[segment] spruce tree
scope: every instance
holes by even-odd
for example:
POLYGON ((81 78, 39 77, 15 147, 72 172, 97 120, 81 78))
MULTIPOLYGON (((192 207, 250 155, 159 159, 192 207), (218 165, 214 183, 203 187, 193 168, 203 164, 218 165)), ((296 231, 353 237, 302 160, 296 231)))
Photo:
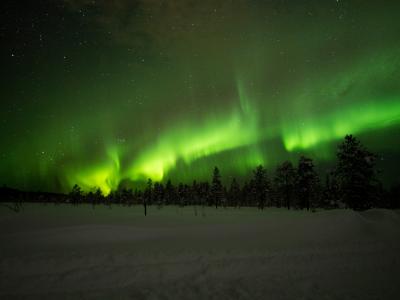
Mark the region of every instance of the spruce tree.
POLYGON ((251 183, 250 183, 246 181, 243 185, 242 187, 240 200, 239 201, 239 208, 242 206, 251 206, 251 183))
POLYGON ((274 181, 275 195, 278 201, 279 206, 283 206, 290 210, 290 208, 293 200, 296 183, 296 172, 291 162, 286 161, 277 167, 275 174, 274 181))
POLYGON ((325 183, 325 187, 324 185, 322 196, 323 198, 321 202, 321 206, 325 208, 338 208, 339 206, 339 191, 337 182, 335 176, 334 176, 330 173, 329 172, 326 176, 325 183))
POLYGON ((207 182, 203 182, 200 184, 200 188, 199 195, 202 207, 203 207, 206 205, 210 205, 209 200, 210 202, 210 185, 208 181, 207 182))
POLYGON ((191 187, 190 188, 190 201, 192 205, 197 205, 199 201, 199 185, 196 180, 194 180, 191 187))
POLYGON ((144 192, 143 198, 144 214, 146 217, 147 213, 147 207, 148 203, 150 206, 152 202, 153 190, 153 184, 151 179, 149 177, 146 188, 144 192))
POLYGON ((239 205, 240 193, 240 187, 237 181, 236 182, 236 178, 233 178, 230 186, 228 194, 229 204, 231 206, 236 207, 239 205))
POLYGON ((153 201, 157 204, 158 208, 161 208, 163 204, 164 200, 164 187, 162 183, 156 182, 155 184, 154 182, 153 195, 153 201))
POLYGON ((82 201, 83 197, 83 193, 79 185, 77 184, 75 184, 72 189, 70 193, 69 194, 69 198, 71 199, 71 203, 75 205, 79 204, 82 201))
POLYGON ((175 204, 176 198, 176 192, 175 188, 172 183, 171 180, 168 180, 165 186, 165 204, 167 205, 171 204, 175 204))
POLYGON ((185 187, 183 183, 179 183, 177 192, 178 198, 178 203, 180 207, 184 206, 185 200, 185 187))
POLYGON ((133 196, 134 200, 133 200, 135 204, 144 204, 143 196, 143 192, 140 189, 136 188, 134 193, 133 196))
POLYGON ((221 181, 221 177, 219 169, 216 167, 215 166, 213 173, 211 189, 211 195, 215 205, 216 209, 217 209, 221 202, 223 197, 223 187, 221 181))
POLYGON ((317 196, 319 180, 318 176, 314 168, 313 160, 302 155, 299 160, 297 174, 297 186, 298 202, 298 206, 303 209, 305 208, 309 210, 313 201, 316 200, 317 196))
POLYGON ((377 156, 366 149, 356 138, 351 135, 346 135, 344 141, 339 145, 337 153, 337 165, 335 171, 335 175, 338 182, 340 196, 343 202, 350 208, 357 210, 363 210, 372 207, 377 195, 378 183, 376 176, 375 166, 377 156))
POLYGON ((265 206, 269 195, 270 189, 270 188, 267 176, 266 171, 262 165, 259 165, 253 173, 253 178, 251 182, 253 199, 255 203, 260 209, 264 209, 265 206))
POLYGON ((191 200, 190 197, 191 189, 189 185, 188 184, 184 184, 183 193, 183 205, 185 206, 189 205, 191 200))
POLYGON ((100 188, 97 188, 94 194, 94 205, 97 204, 99 204, 103 202, 104 198, 104 197, 100 188))

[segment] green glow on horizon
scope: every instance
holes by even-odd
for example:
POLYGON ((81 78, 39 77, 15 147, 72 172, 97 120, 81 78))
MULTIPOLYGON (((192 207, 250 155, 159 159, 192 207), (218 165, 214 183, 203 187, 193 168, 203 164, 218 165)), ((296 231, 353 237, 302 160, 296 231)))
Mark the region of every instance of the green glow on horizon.
POLYGON ((209 158, 224 152, 242 148, 246 149, 237 161, 223 162, 229 169, 244 174, 259 164, 266 165, 266 153, 260 150, 258 144, 263 143, 269 144, 272 139, 280 138, 287 152, 291 152, 295 150, 316 150, 320 159, 332 159, 331 149, 323 145, 333 141, 340 140, 347 134, 356 134, 365 132, 371 129, 385 129, 400 124, 400 102, 392 99, 364 102, 362 106, 352 105, 332 112, 328 112, 315 116, 304 117, 298 120, 294 118, 285 122, 279 127, 277 123, 260 122, 259 116, 254 103, 245 91, 244 85, 241 81, 237 81, 238 98, 234 107, 229 114, 222 114, 207 118, 203 122, 185 121, 164 129, 157 140, 134 156, 129 155, 130 145, 124 153, 117 145, 108 147, 107 156, 98 163, 86 168, 82 168, 77 172, 71 172, 68 181, 70 186, 77 183, 86 191, 99 187, 106 195, 117 188, 122 180, 127 179, 134 182, 145 181, 150 178, 154 181, 162 181, 173 171, 177 168, 179 162, 189 166, 198 161, 209 158), (121 165, 121 159, 126 163, 121 165))
POLYGON ((251 104, 243 89, 242 85, 238 83, 239 98, 241 109, 237 109, 227 118, 222 117, 208 120, 199 125, 195 124, 181 124, 179 128, 167 131, 158 141, 157 143, 142 154, 139 158, 135 160, 126 175, 132 180, 143 180, 150 178, 157 181, 161 181, 168 172, 176 166, 178 160, 182 160, 185 164, 189 165, 194 161, 201 158, 206 157, 228 150, 256 143, 260 137, 260 135, 257 125, 257 116, 256 111, 252 109, 251 104))
MULTIPOLYGON (((241 109, 233 112, 228 119, 209 120, 201 126, 190 124, 165 132, 154 146, 133 159, 130 167, 121 170, 120 159, 117 149, 109 148, 107 161, 73 174, 72 178, 69 179, 70 185, 77 183, 86 191, 98 186, 106 194, 117 188, 121 180, 125 178, 134 181, 144 181, 150 178, 155 181, 162 181, 169 172, 175 168, 179 160, 188 165, 200 159, 241 147, 251 147, 253 148, 240 158, 241 164, 230 163, 243 173, 259 164, 265 164, 265 153, 261 153, 256 146, 262 139, 267 140, 272 136, 258 125, 257 118, 251 118, 255 113, 249 100, 245 97, 243 92, 239 92, 240 97, 241 109)), ((283 127, 282 133, 276 132, 275 136, 281 136, 286 150, 290 152, 296 150, 318 149, 326 143, 343 138, 347 133, 359 133, 374 128, 384 128, 400 124, 400 103, 396 101, 382 101, 378 103, 371 102, 360 109, 351 107, 346 110, 338 111, 319 118, 311 118, 300 123, 292 122, 291 126, 283 127)))
POLYGON ((347 134, 357 134, 365 131, 369 129, 374 129, 385 128, 400 124, 400 100, 394 100, 392 101, 370 102, 358 108, 351 107, 350 109, 337 111, 326 116, 301 121, 291 126, 288 126, 283 129, 283 139, 286 150, 291 151, 299 149, 307 149, 315 147, 322 143, 341 139, 347 134))
POLYGON ((113 190, 117 189, 121 179, 120 174, 120 162, 119 158, 118 153, 115 148, 109 148, 107 155, 107 160, 99 164, 85 168, 80 169, 78 172, 71 172, 69 178, 68 177, 69 186, 73 186, 74 184, 78 184, 84 191, 88 191, 92 190, 96 188, 100 188, 103 194, 107 195, 113 190))

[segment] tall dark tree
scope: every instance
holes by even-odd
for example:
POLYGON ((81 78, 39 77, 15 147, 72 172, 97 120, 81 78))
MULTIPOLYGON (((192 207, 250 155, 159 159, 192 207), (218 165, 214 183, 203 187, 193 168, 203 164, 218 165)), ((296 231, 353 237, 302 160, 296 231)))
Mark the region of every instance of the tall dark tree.
POLYGON ((94 195, 93 191, 89 191, 86 196, 86 201, 90 204, 92 204, 92 209, 94 209, 95 208, 94 195))
POLYGON ((75 184, 72 189, 70 193, 69 192, 69 197, 71 201, 72 204, 76 205, 82 202, 83 198, 83 193, 79 185, 75 184))
POLYGON ((121 189, 117 189, 117 190, 111 192, 110 195, 112 195, 111 199, 112 199, 111 203, 118 204, 122 204, 122 191, 121 189))
POLYGON ((239 201, 239 208, 242 206, 251 206, 251 197, 252 199, 251 192, 251 183, 245 181, 242 187, 240 200, 239 201))
POLYGON ((317 196, 319 180, 318 176, 314 168, 313 160, 302 155, 299 160, 297 174, 297 186, 298 206, 303 209, 305 208, 308 210, 310 209, 311 203, 317 199, 317 196))
POLYGON ((132 189, 128 189, 125 187, 119 191, 119 203, 125 205, 131 205, 133 201, 133 194, 132 189))
POLYGON ((370 208, 376 200, 379 185, 376 176, 375 164, 377 156, 369 151, 352 135, 346 135, 344 141, 339 145, 337 153, 337 165, 335 171, 335 175, 338 182, 340 195, 343 202, 349 207, 356 210, 362 210, 370 208))
POLYGON ((152 202, 153 192, 153 183, 151 179, 149 178, 147 182, 146 188, 144 192, 143 199, 144 213, 146 217, 147 214, 147 207, 148 203, 150 206, 152 202))
POLYGON ((116 192, 115 191, 111 191, 107 196, 105 199, 105 205, 106 205, 111 209, 112 202, 113 203, 115 203, 118 196, 116 192))
POLYGON ((94 195, 94 199, 93 203, 94 203, 93 205, 99 204, 103 202, 104 201, 104 197, 100 188, 97 188, 95 191, 94 195))
POLYGON ((262 165, 259 165, 255 170, 253 173, 253 178, 251 182, 253 199, 258 207, 258 208, 263 209, 266 205, 270 191, 270 187, 266 171, 262 165))
POLYGON ((199 204, 200 200, 200 185, 196 182, 198 181, 194 180, 191 187, 190 188, 189 194, 190 204, 193 205, 195 217, 196 216, 198 215, 197 205, 199 204))
POLYGON ((143 193, 142 191, 136 188, 134 193, 133 195, 133 199, 135 200, 133 200, 135 204, 144 204, 144 200, 143 193))
POLYGON ((186 206, 190 204, 191 198, 190 199, 191 195, 191 188, 188 184, 184 184, 183 201, 183 205, 186 206))
POLYGON ((222 199, 222 203, 221 203, 224 208, 226 208, 228 205, 228 190, 226 186, 224 184, 223 187, 223 192, 222 199))
POLYGON ((184 184, 183 183, 179 183, 177 193, 178 198, 178 202, 179 206, 183 207, 185 205, 186 197, 186 188, 184 184))
POLYGON ((296 184, 296 171, 291 162, 286 161, 277 167, 275 174, 274 181, 275 198, 276 197, 278 201, 278 206, 284 206, 289 210, 293 201, 295 188, 296 184))
POLYGON ((201 183, 200 184, 199 191, 199 195, 201 206, 203 207, 208 204, 209 206, 210 192, 210 186, 209 182, 203 182, 201 183))
POLYGON ((165 186, 165 205, 174 204, 174 201, 176 201, 176 196, 177 198, 176 191, 176 190, 171 181, 172 180, 168 180, 165 186))
POLYGON ((339 195, 339 190, 336 178, 330 173, 329 172, 326 176, 325 183, 322 194, 322 200, 320 204, 320 206, 324 207, 325 208, 337 208, 340 206, 339 203, 340 198, 339 195))
POLYGON ((198 205, 199 203, 199 185, 196 180, 194 180, 191 187, 190 188, 190 193, 189 199, 190 197, 190 203, 193 205, 198 205))
POLYGON ((228 192, 228 199, 229 205, 235 207, 239 206, 240 194, 240 187, 237 181, 236 182, 236 178, 233 178, 228 192))
POLYGON ((161 208, 163 204, 164 200, 164 187, 162 183, 156 182, 155 184, 154 182, 153 195, 153 201, 157 204, 158 208, 161 208))
POLYGON ((211 196, 214 202, 216 208, 216 210, 221 203, 223 198, 223 187, 221 181, 221 176, 218 167, 215 167, 213 171, 212 183, 211 188, 211 196))

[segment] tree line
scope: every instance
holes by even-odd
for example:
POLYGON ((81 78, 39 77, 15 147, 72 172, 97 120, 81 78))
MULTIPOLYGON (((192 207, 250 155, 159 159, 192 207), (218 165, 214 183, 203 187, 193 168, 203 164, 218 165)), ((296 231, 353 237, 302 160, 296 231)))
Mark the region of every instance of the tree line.
POLYGON ((373 207, 399 208, 400 204, 399 197, 400 186, 393 187, 390 191, 385 191, 377 178, 377 172, 376 167, 377 155, 369 151, 353 135, 347 135, 337 149, 337 161, 335 166, 322 181, 316 170, 313 160, 309 157, 301 156, 296 165, 286 161, 277 166, 274 173, 270 175, 262 165, 257 166, 253 171, 251 177, 241 185, 234 177, 227 186, 222 184, 222 176, 218 167, 214 168, 210 181, 197 182, 195 179, 191 184, 181 183, 175 185, 169 180, 165 183, 148 180, 145 189, 133 189, 121 188, 105 196, 99 188, 85 194, 78 185, 74 186, 68 195, 60 196, 52 195, 53 202, 66 202, 75 205, 83 203, 89 203, 94 207, 101 204, 111 206, 112 204, 131 205, 143 205, 145 216, 147 212, 147 207, 154 205, 161 207, 165 205, 193 206, 212 206, 217 209, 221 207, 237 207, 250 206, 257 207, 262 210, 266 207, 284 207, 288 209, 296 209, 335 208, 344 207, 356 210, 363 210, 373 207))

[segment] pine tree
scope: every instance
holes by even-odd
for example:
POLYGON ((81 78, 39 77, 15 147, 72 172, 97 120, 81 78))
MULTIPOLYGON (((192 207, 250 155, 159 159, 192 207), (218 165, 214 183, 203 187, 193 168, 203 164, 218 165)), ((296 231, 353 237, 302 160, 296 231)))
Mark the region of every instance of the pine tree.
POLYGON ((199 195, 202 208, 203 207, 206 205, 210 205, 209 201, 210 199, 210 187, 209 182, 202 182, 200 185, 199 191, 199 195))
POLYGON ((100 188, 97 188, 94 194, 94 205, 97 204, 98 204, 102 203, 104 198, 102 192, 100 188))
POLYGON ((251 206, 251 200, 252 196, 251 195, 251 183, 250 183, 246 181, 243 185, 241 192, 241 196, 239 202, 239 208, 242 206, 251 206))
POLYGON ((196 180, 194 180, 190 189, 190 201, 192 205, 197 205, 199 201, 199 185, 198 185, 196 180))
POLYGON ((104 204, 108 206, 111 210, 111 204, 115 202, 115 192, 113 191, 111 191, 107 196, 105 199, 105 203, 104 204))
POLYGON ((131 189, 127 189, 126 186, 119 191, 119 203, 124 205, 128 205, 130 206, 132 202, 133 198, 133 193, 131 189))
POLYGON ((284 206, 289 210, 293 201, 293 200, 296 183, 296 172, 291 162, 287 161, 278 166, 275 173, 274 182, 275 195, 278 201, 278 206, 284 206))
POLYGON ((223 185, 222 195, 221 204, 225 209, 228 205, 228 191, 226 187, 226 186, 223 185))
POLYGON ((297 174, 298 181, 297 182, 298 204, 301 209, 305 208, 309 210, 312 202, 316 200, 317 196, 317 192, 318 186, 319 181, 318 176, 314 168, 313 159, 301 156, 299 160, 297 174))
POLYGON ((213 173, 211 191, 211 195, 215 205, 216 209, 217 209, 221 202, 223 197, 223 187, 221 181, 221 177, 219 169, 216 167, 215 166, 213 173))
POLYGON ((157 204, 158 208, 161 208, 164 201, 164 187, 162 183, 156 182, 155 184, 154 182, 153 195, 153 201, 157 204))
POLYGON ((335 177, 334 175, 333 177, 331 173, 327 173, 325 181, 325 185, 323 189, 322 196, 323 198, 321 202, 321 206, 325 208, 338 208, 339 206, 339 191, 337 182, 335 177))
POLYGON ((133 202, 136 204, 144 204, 143 196, 143 192, 140 190, 136 188, 134 193, 133 196, 133 202))
POLYGON ((228 193, 229 205, 235 207, 239 206, 240 192, 240 187, 235 178, 233 178, 231 183, 230 188, 228 193))
POLYGON ((144 192, 143 199, 144 211, 145 217, 147 214, 147 207, 148 203, 150 206, 152 202, 153 193, 153 189, 152 191, 153 185, 152 181, 149 177, 146 188, 144 192))
POLYGON ((168 180, 165 187, 165 204, 167 205, 176 203, 175 202, 177 197, 176 194, 176 190, 171 181, 172 180, 168 180))
POLYGON ((197 206, 199 203, 199 185, 198 185, 196 180, 194 180, 191 187, 190 186, 189 196, 190 202, 194 209, 194 215, 196 216, 198 215, 197 206))
POLYGON ((189 205, 191 199, 190 198, 190 190, 191 190, 188 184, 184 184, 183 189, 183 205, 185 206, 189 205))
POLYGON ((178 202, 179 206, 183 207, 185 204, 185 199, 186 197, 185 193, 186 193, 184 184, 183 183, 179 183, 178 188, 177 194, 178 196, 178 202))
POLYGON ((378 182, 375 176, 376 176, 375 166, 377 156, 366 149, 356 138, 351 135, 346 135, 345 140, 338 146, 337 157, 338 161, 335 171, 335 175, 338 182, 340 195, 343 202, 349 207, 356 210, 362 210, 370 208, 376 200, 378 188, 378 182))
POLYGON ((72 204, 76 205, 80 203, 82 201, 83 197, 83 193, 79 185, 77 184, 75 184, 72 189, 70 193, 69 192, 69 197, 71 200, 72 204))
POLYGON ((86 201, 90 204, 92 204, 92 209, 94 209, 94 204, 95 206, 94 199, 94 195, 93 191, 89 191, 86 196, 86 201))
POLYGON ((253 173, 253 178, 251 182, 252 191, 253 199, 255 203, 260 209, 264 209, 265 206, 267 202, 270 191, 270 187, 267 176, 266 171, 262 165, 259 165, 253 173))

